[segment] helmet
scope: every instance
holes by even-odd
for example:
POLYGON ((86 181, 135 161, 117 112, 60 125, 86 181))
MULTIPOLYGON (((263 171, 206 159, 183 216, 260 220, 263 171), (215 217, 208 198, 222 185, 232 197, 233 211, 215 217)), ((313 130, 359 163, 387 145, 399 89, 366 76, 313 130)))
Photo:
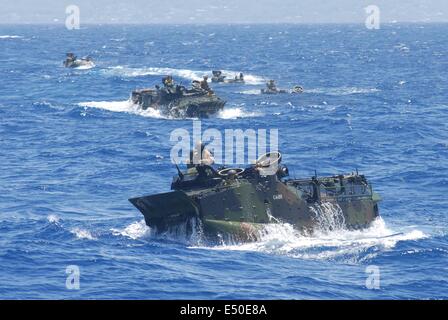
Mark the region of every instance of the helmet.
POLYGON ((205 147, 205 143, 204 143, 200 140, 198 140, 195 145, 196 150, 200 150, 203 151, 205 147))

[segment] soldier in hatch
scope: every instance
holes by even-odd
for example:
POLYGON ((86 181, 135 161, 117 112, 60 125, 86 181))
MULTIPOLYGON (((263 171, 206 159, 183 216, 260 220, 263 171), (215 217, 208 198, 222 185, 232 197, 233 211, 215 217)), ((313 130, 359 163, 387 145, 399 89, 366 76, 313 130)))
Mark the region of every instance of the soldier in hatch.
POLYGON ((267 89, 270 91, 277 91, 277 88, 274 80, 269 80, 269 82, 265 85, 267 85, 267 89))
POLYGON ((187 168, 191 168, 199 166, 204 166, 202 165, 210 166, 214 163, 214 159, 212 153, 206 148, 204 143, 200 141, 198 141, 195 146, 194 150, 190 151, 190 155, 189 159, 187 163, 187 168))
POLYGON ((163 85, 168 88, 170 88, 174 87, 174 81, 172 77, 173 76, 167 76, 162 79, 163 85))
POLYGON ((203 78, 203 79, 200 83, 201 89, 202 89, 210 93, 214 93, 213 92, 211 89, 208 84, 208 76, 205 75, 203 78))
POLYGON ((72 53, 67 53, 66 55, 66 59, 64 63, 64 67, 65 65, 66 67, 71 65, 71 64, 75 62, 76 58, 76 56, 72 53))
POLYGON ((171 93, 175 93, 175 88, 174 81, 172 77, 173 76, 167 76, 162 79, 162 82, 164 86, 164 91, 169 94, 171 93))

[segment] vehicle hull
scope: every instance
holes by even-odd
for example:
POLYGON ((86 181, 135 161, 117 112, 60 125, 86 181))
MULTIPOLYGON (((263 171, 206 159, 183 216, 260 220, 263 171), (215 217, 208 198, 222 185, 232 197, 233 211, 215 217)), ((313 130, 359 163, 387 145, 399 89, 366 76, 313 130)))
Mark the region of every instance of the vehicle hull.
POLYGON ((211 240, 228 239, 239 241, 252 241, 259 238, 266 224, 275 223, 289 223, 298 231, 304 234, 310 234, 316 229, 322 229, 331 230, 336 228, 359 229, 368 227, 379 215, 377 203, 381 200, 367 184, 346 184, 343 191, 340 186, 319 185, 316 189, 312 180, 295 180, 281 181, 275 176, 261 178, 257 181, 242 179, 230 182, 226 181, 212 188, 184 191, 177 190, 162 194, 139 197, 130 200, 142 213, 148 226, 160 232, 166 232, 171 226, 181 224, 194 219, 201 225, 204 236, 211 240))
POLYGON ((72 68, 87 67, 93 67, 95 66, 93 62, 94 61, 83 59, 76 59, 78 60, 70 61, 64 61, 64 66, 68 68, 72 68))
POLYGON ((132 92, 131 97, 132 102, 139 105, 144 110, 151 108, 161 111, 163 114, 177 118, 183 118, 187 117, 191 118, 195 117, 202 118, 206 118, 217 113, 223 109, 226 102, 213 94, 200 93, 180 94, 165 95, 151 89, 149 90, 136 90, 132 92))

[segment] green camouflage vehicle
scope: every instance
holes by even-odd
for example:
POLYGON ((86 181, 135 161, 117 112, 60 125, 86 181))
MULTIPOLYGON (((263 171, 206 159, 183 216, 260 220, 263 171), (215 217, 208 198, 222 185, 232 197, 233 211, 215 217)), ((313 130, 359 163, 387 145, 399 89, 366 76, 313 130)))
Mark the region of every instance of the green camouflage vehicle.
POLYGON ((66 58, 63 63, 64 67, 69 68, 82 68, 80 67, 89 68, 94 67, 95 65, 93 61, 90 57, 87 57, 79 59, 72 53, 66 53, 66 58))
POLYGON ((285 89, 281 89, 277 88, 277 87, 274 80, 269 80, 266 84, 266 88, 260 90, 261 95, 262 94, 282 94, 286 93, 293 94, 299 94, 304 92, 304 88, 298 85, 294 86, 291 90, 285 89))
POLYGON ((378 203, 380 199, 364 176, 357 173, 325 177, 313 177, 309 179, 289 179, 288 168, 280 164, 282 155, 275 151, 263 156, 254 164, 245 169, 241 168, 223 168, 216 170, 210 166, 199 165, 182 173, 178 168, 178 175, 174 177, 170 192, 133 198, 128 200, 141 211, 144 216, 147 225, 158 233, 166 232, 175 226, 187 224, 187 230, 193 231, 195 223, 199 222, 203 235, 208 240, 230 239, 234 241, 252 241, 258 239, 265 225, 271 223, 288 223, 305 234, 310 234, 329 219, 336 219, 337 223, 349 229, 367 228, 374 219, 379 216, 378 203), (328 217, 328 208, 332 211, 332 217, 328 217))
POLYGON ((211 81, 214 83, 233 83, 244 84, 245 82, 243 73, 240 73, 232 78, 226 79, 226 76, 221 73, 223 72, 219 70, 216 70, 212 71, 212 76, 211 81))
POLYGON ((197 81, 193 81, 193 87, 188 89, 183 86, 174 84, 171 77, 167 77, 163 79, 165 85, 161 89, 160 87, 135 90, 131 93, 131 101, 139 106, 144 110, 151 108, 161 111, 162 114, 177 118, 191 118, 195 117, 200 118, 206 118, 217 113, 223 109, 226 102, 214 94, 210 88, 205 89, 201 87, 201 82, 197 81), (169 83, 166 82, 169 78, 169 83))

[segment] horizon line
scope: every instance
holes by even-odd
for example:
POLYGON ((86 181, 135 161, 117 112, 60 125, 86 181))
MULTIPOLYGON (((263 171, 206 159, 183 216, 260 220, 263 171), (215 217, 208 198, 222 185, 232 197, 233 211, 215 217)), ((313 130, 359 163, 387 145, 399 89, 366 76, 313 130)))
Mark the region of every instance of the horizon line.
MULTIPOLYGON (((347 21, 335 22, 277 22, 207 22, 203 23, 197 22, 179 22, 175 23, 155 22, 105 22, 101 23, 89 22, 83 23, 80 25, 95 26, 113 25, 118 26, 122 25, 135 26, 147 26, 157 25, 166 26, 180 26, 189 25, 194 26, 211 25, 220 26, 242 25, 246 26, 257 25, 364 25, 364 22, 351 22, 347 21)), ((448 20, 446 21, 390 21, 380 23, 383 25, 416 24, 448 24, 448 20)), ((0 22, 0 25, 24 25, 22 26, 31 25, 61 25, 65 26, 65 23, 60 21, 42 22, 0 22)))

